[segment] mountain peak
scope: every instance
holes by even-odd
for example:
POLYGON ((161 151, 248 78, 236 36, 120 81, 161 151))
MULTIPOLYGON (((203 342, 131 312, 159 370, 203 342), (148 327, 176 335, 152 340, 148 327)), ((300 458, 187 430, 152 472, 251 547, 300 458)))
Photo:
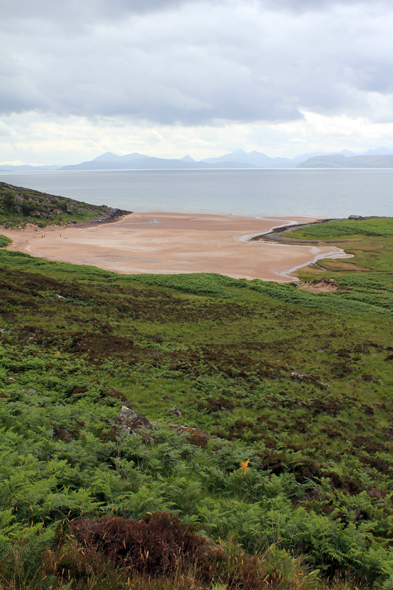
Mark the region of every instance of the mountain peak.
POLYGON ((242 149, 238 149, 231 153, 232 156, 239 155, 248 155, 247 152, 242 149))
POLYGON ((368 150, 364 155, 391 155, 393 154, 393 150, 389 149, 385 147, 379 147, 381 148, 372 149, 368 150))
POLYGON ((343 149, 339 154, 344 156, 346 157, 350 157, 358 155, 356 153, 346 149, 343 149))
POLYGON ((93 161, 106 161, 110 162, 117 161, 119 157, 111 152, 108 151, 101 155, 93 159, 93 161))

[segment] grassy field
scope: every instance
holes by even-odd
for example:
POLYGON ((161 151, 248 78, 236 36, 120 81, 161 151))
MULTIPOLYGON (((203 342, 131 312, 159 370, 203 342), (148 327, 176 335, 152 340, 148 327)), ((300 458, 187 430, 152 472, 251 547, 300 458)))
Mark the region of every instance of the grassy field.
POLYGON ((342 238, 345 239, 356 237, 363 237, 368 236, 389 238, 387 237, 393 237, 393 218, 371 218, 373 219, 355 220, 345 220, 314 224, 300 228, 300 229, 285 233, 285 237, 309 239, 318 239, 325 240, 342 238))
POLYGON ((176 590, 343 589, 393 588, 393 337, 392 219, 363 222, 338 222, 315 226, 294 232, 290 236, 352 239, 342 245, 355 256, 349 260, 319 261, 321 267, 301 268, 299 285, 229 279, 219 275, 119 275, 94 268, 45 261, 16 252, 0 249, 0 458, 0 573, 4 588, 37 588, 176 590), (131 436, 114 422, 125 404, 148 419, 155 427, 131 436), (315 294, 301 288, 324 281, 335 285, 335 290, 315 294))

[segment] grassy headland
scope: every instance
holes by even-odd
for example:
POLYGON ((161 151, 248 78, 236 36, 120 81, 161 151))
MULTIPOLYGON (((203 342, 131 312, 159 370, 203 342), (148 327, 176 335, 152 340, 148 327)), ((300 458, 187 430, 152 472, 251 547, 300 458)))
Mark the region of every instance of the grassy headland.
POLYGON ((342 244, 355 258, 325 262, 300 270, 301 286, 328 284, 331 290, 316 294, 290 284, 237 280, 217 275, 117 275, 100 269, 45 261, 16 252, 0 250, 0 353, 1 503, 0 572, 5 588, 139 589, 298 590, 393 588, 393 395, 393 278, 391 262, 393 219, 328 223, 295 231, 291 237, 353 240, 342 244), (115 422, 124 404, 156 424, 134 436, 115 422))
MULTIPOLYGON (((49 225, 64 225, 88 221, 97 218, 106 218, 114 210, 104 205, 100 206, 92 205, 64 197, 55 196, 30 189, 19 187, 0 182, 0 225, 8 228, 17 227, 25 227, 27 223, 33 224, 43 228, 49 225)), ((119 214, 129 213, 124 211, 119 214)))

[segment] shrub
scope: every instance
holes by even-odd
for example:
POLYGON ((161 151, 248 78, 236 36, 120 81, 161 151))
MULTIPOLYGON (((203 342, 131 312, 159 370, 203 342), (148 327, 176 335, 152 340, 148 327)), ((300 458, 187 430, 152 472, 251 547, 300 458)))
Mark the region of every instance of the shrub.
POLYGON ((83 546, 91 551, 102 553, 109 558, 117 565, 122 565, 137 572, 147 574, 172 576, 180 570, 188 570, 190 566, 197 565, 200 571, 208 571, 213 559, 219 551, 218 547, 203 537, 195 533, 171 513, 157 513, 142 520, 125 519, 112 517, 104 517, 98 520, 78 519, 71 524, 71 530, 77 539, 83 546))
POLYGON ((12 240, 9 238, 3 235, 0 235, 0 248, 4 248, 5 247, 11 243, 12 243, 12 240))

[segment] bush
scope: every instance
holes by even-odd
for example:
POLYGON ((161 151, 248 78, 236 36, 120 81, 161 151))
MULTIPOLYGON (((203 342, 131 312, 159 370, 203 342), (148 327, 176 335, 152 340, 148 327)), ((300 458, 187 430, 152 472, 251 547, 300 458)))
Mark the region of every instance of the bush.
POLYGON ((12 243, 12 240, 9 238, 3 235, 0 235, 0 248, 3 248, 12 243))
POLYGON ((171 513, 157 513, 142 520, 125 519, 112 517, 104 517, 99 520, 79 519, 71 523, 71 531, 82 546, 92 551, 101 553, 110 558, 116 565, 120 565, 144 574, 173 576, 178 570, 187 571, 190 566, 197 565, 198 569, 207 572, 219 550, 212 542, 195 533, 171 513))
POLYGON ((15 199, 15 195, 13 191, 9 190, 6 190, 2 192, 2 202, 5 209, 10 212, 14 213, 18 212, 19 208, 15 199))

